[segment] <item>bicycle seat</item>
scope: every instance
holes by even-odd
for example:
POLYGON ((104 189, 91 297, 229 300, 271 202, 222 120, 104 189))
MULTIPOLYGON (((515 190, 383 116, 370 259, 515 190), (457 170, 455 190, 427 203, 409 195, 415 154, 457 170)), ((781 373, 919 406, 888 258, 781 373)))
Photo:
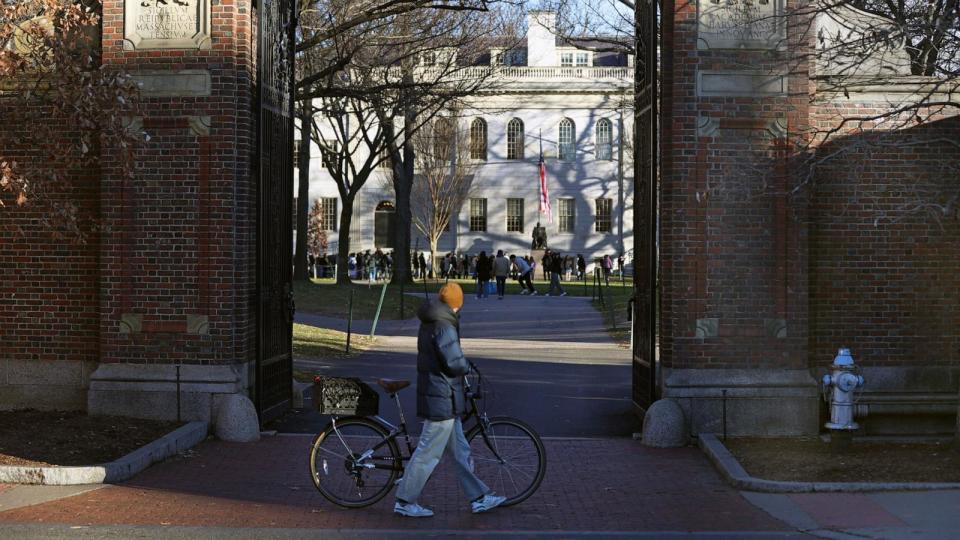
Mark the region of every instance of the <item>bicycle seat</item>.
POLYGON ((388 393, 393 394, 407 387, 411 384, 410 381, 406 380, 378 379, 376 383, 388 393))

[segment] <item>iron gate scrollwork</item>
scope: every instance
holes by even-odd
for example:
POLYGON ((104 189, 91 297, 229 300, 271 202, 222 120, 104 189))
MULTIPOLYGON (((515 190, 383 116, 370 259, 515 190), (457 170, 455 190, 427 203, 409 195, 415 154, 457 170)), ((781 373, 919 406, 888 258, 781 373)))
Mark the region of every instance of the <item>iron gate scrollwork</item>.
POLYGON ((294 118, 293 111, 295 0, 258 0, 257 5, 258 28, 257 39, 257 187, 257 350, 255 400, 262 425, 278 416, 290 406, 292 395, 292 342, 293 308, 292 274, 293 150, 294 118))
POLYGON ((635 59, 635 142, 634 260, 633 367, 633 400, 635 405, 645 410, 657 399, 659 390, 657 376, 658 278, 657 238, 658 234, 658 101, 657 97, 658 35, 657 0, 642 0, 636 3, 635 18, 636 54, 635 59))

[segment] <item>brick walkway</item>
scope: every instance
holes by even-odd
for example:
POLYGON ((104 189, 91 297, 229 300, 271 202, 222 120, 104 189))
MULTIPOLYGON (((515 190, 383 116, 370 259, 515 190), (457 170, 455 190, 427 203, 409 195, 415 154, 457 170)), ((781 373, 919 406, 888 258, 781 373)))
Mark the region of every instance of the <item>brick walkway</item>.
POLYGON ((469 513, 450 470, 444 462, 428 486, 421 502, 437 510, 436 518, 415 520, 392 515, 390 497, 368 509, 348 510, 335 507, 320 496, 310 482, 306 459, 310 438, 305 436, 276 436, 251 444, 234 444, 211 440, 199 446, 191 457, 181 457, 153 467, 129 482, 56 501, 0 513, 0 523, 177 525, 216 527, 294 527, 355 529, 432 529, 600 531, 781 531, 790 529, 743 499, 739 493, 724 484, 698 449, 652 450, 630 439, 548 439, 548 474, 538 493, 518 506, 476 516, 469 513))

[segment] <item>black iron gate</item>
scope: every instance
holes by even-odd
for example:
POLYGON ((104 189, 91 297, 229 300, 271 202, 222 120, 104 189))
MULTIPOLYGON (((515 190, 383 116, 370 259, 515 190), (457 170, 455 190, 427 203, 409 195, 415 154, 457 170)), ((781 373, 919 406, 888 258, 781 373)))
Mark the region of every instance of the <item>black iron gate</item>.
POLYGON ((292 330, 293 308, 292 278, 293 180, 293 64, 295 13, 295 0, 258 0, 257 5, 258 28, 257 53, 257 169, 258 173, 257 248, 257 283, 258 321, 255 400, 262 424, 276 417, 289 407, 292 396, 292 330))
POLYGON ((657 293, 658 171, 658 119, 657 78, 658 55, 658 33, 657 0, 642 0, 636 3, 635 20, 636 43, 635 80, 635 140, 634 261, 634 280, 633 401, 639 408, 646 409, 658 398, 657 355, 658 297, 657 293))

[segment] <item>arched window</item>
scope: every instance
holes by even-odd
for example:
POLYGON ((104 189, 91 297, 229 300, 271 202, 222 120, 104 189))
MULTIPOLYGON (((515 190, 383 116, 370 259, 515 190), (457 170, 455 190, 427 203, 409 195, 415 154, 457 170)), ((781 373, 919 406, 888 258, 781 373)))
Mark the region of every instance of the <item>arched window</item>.
POLYGON ((514 118, 507 124, 507 159, 524 159, 524 126, 522 121, 518 118, 514 118))
POLYGON ((442 161, 448 161, 451 157, 451 146, 453 142, 453 129, 451 121, 448 118, 436 118, 433 129, 434 159, 442 161))
POLYGON ((607 119, 600 119, 597 124, 596 131, 596 159, 601 160, 612 160, 612 127, 611 122, 607 119))
POLYGON ((571 161, 575 159, 575 145, 574 140, 575 126, 572 120, 565 118, 560 122, 559 129, 559 159, 562 161, 571 161))
POLYGON ((482 118, 477 118, 471 123, 470 136, 470 158, 476 160, 487 160, 487 124, 482 118))

